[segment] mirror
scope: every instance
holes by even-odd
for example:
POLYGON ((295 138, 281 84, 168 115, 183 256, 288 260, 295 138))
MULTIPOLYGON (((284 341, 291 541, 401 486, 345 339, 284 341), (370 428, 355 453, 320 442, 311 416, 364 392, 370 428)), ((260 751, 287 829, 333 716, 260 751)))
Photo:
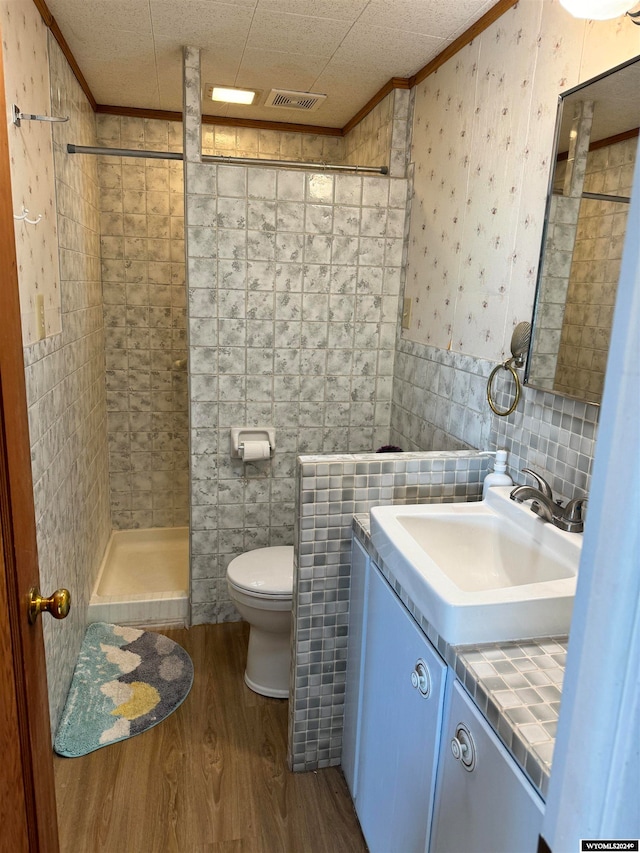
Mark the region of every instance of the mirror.
POLYGON ((548 193, 525 385, 599 405, 602 394, 613 314, 640 126, 640 56, 560 96, 555 138, 554 163, 548 193))

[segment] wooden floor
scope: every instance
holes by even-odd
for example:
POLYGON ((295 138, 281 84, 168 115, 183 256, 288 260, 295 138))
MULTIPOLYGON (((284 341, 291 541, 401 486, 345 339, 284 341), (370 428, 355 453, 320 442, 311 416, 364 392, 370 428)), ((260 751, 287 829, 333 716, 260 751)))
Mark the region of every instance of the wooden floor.
POLYGON ((188 651, 195 665, 194 685, 185 703, 161 724, 143 734, 76 759, 55 758, 61 853, 187 853, 205 851, 228 853, 348 853, 366 849, 341 770, 336 767, 308 773, 291 773, 286 766, 287 702, 258 696, 245 686, 242 678, 248 630, 242 622, 165 631, 188 651))

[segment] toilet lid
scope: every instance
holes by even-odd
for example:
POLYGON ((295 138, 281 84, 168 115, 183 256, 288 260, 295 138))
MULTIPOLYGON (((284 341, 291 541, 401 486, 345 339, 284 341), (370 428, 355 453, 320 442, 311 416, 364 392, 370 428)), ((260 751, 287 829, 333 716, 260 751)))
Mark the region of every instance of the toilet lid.
POLYGON ((291 596, 293 592, 293 556, 294 550, 292 546, 277 546, 257 549, 244 553, 232 560, 227 569, 227 577, 231 583, 241 589, 263 595, 284 595, 291 596))

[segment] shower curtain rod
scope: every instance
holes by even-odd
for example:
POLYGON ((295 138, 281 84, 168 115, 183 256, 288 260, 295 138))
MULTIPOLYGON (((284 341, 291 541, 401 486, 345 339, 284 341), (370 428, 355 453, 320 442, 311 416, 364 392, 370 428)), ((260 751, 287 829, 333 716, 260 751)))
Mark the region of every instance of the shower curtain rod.
POLYGON ((621 196, 602 193, 582 192, 582 198, 597 200, 608 201, 619 203, 624 203, 629 204, 631 199, 627 196, 621 196))
MULTIPOLYGON (((317 171, 346 171, 365 174, 373 174, 388 175, 388 168, 384 166, 380 167, 306 162, 217 155, 203 155, 200 161, 204 163, 250 165, 272 166, 317 171)), ((66 151, 71 154, 87 154, 154 159, 183 160, 183 154, 179 152, 169 152, 103 147, 82 146, 69 143, 66 151)))

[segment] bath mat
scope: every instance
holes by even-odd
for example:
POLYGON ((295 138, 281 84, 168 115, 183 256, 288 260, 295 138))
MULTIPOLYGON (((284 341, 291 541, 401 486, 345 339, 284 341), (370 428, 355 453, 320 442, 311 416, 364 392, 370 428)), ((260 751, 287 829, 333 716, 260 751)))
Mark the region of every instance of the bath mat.
POLYGON ((193 664, 186 651, 171 639, 153 632, 99 622, 89 624, 80 652, 66 703, 54 742, 54 750, 62 756, 77 757, 141 733, 159 723, 177 709, 189 693, 193 680, 193 664))

